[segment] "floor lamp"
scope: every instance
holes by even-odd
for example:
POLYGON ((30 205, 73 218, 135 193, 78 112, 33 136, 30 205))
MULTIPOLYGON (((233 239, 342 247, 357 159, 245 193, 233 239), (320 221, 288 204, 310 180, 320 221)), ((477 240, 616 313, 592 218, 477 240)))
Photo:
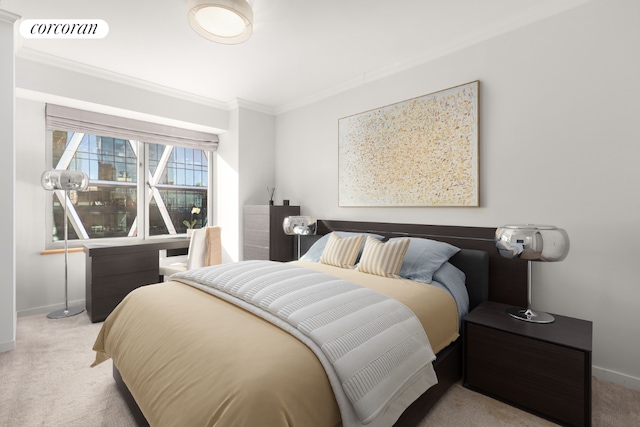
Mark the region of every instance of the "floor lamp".
POLYGON ((289 216, 284 218, 283 227, 285 234, 290 235, 297 235, 297 259, 299 260, 301 256, 301 235, 316 235, 317 225, 316 220, 308 216, 289 216))
POLYGON ((78 171, 60 170, 50 170, 43 173, 41 178, 41 182, 44 189, 49 191, 64 190, 64 200, 62 201, 64 212, 64 234, 65 292, 65 308, 49 313, 47 317, 53 319, 65 318, 76 315, 84 311, 84 308, 68 308, 68 222, 67 205, 69 198, 69 191, 73 190, 78 191, 83 191, 87 189, 89 180, 86 174, 78 171))
POLYGON ((527 291, 528 305, 526 309, 516 307, 512 307, 506 310, 509 315, 516 319, 536 323, 550 323, 554 321, 554 317, 549 313, 533 310, 531 305, 532 261, 552 262, 561 261, 567 256, 570 244, 568 236, 565 230, 553 226, 525 224, 523 225, 507 225, 497 228, 495 236, 496 246, 500 255, 509 259, 518 258, 528 260, 527 283, 527 291))

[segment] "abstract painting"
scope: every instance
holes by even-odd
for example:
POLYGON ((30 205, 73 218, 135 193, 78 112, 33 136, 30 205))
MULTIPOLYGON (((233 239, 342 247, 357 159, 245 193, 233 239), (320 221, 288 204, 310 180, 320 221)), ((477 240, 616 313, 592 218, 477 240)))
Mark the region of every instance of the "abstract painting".
POLYGON ((416 206, 479 206, 478 114, 479 92, 479 81, 469 83, 339 119, 339 206, 405 207, 416 206))

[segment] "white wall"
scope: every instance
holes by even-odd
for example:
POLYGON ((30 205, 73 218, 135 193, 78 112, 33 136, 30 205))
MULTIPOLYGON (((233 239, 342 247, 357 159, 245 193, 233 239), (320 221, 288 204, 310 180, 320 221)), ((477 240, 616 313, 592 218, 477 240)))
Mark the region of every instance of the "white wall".
POLYGON ((275 116, 263 113, 242 106, 242 102, 239 109, 239 123, 240 151, 239 180, 240 184, 238 193, 239 203, 239 238, 238 242, 239 248, 239 260, 243 259, 242 243, 243 239, 243 206, 258 204, 267 204, 269 199, 267 187, 275 187, 275 116))
MULTIPOLYGON (((242 162, 240 172, 241 191, 239 196, 241 206, 253 204, 267 204, 269 199, 267 187, 274 187, 275 183, 275 119, 273 115, 264 113, 241 106, 239 110, 240 138, 242 142, 241 151, 242 162)), ((281 202, 282 196, 277 190, 274 199, 281 202)))
MULTIPOLYGON (((16 244, 17 267, 17 279, 16 292, 17 306, 21 316, 45 310, 51 311, 64 308, 64 254, 42 256, 39 252, 45 249, 46 231, 44 216, 46 201, 46 193, 39 182, 43 171, 47 169, 45 159, 45 140, 44 103, 18 98, 16 104, 16 200, 19 214, 15 221, 16 234, 21 237, 16 244)), ((85 261, 83 253, 70 253, 68 275, 69 292, 68 296, 70 306, 84 306, 85 261)))
POLYGON ((217 159, 215 169, 217 190, 216 195, 216 216, 219 224, 224 224, 224 229, 221 229, 221 238, 223 249, 223 262, 238 260, 240 255, 239 241, 236 237, 241 233, 240 208, 238 196, 240 183, 239 174, 240 155, 239 150, 239 111, 236 107, 229 112, 229 120, 228 131, 220 135, 220 142, 217 153, 217 159))
POLYGON ((268 200, 266 186, 273 187, 275 180, 274 162, 275 140, 275 119, 273 115, 250 108, 241 100, 229 111, 229 131, 221 135, 216 168, 217 193, 216 200, 217 217, 224 226, 221 231, 223 244, 225 251, 222 262, 243 260, 242 248, 243 234, 243 206, 250 204, 266 204, 268 200))
MULTIPOLYGON (((15 150, 14 125, 15 104, 14 81, 14 22, 18 19, 16 15, 0 10, 0 142, 3 147, 4 156, 0 156, 0 182, 4 183, 0 188, 0 199, 11 208, 3 211, 3 220, 5 224, 13 223, 15 216, 15 166, 14 162, 15 150)), ((0 244, 0 271, 4 272, 4 279, 0 283, 0 352, 11 350, 15 347, 16 337, 16 305, 15 286, 16 280, 15 249, 16 235, 15 228, 4 230, 2 240, 0 244)))
POLYGON ((640 85, 636 84, 640 75, 640 3, 635 0, 596 0, 507 34, 449 54, 403 72, 356 87, 344 93, 279 115, 276 124, 276 185, 306 214, 320 218, 494 227, 507 223, 544 223, 566 228, 571 240, 571 252, 564 262, 533 265, 533 305, 539 309, 594 321, 593 358, 594 374, 640 390, 640 312, 637 308, 640 292, 635 247, 640 237, 640 180, 637 173, 640 154, 640 85), (476 80, 480 80, 480 162, 481 208, 338 208, 338 118, 476 80))

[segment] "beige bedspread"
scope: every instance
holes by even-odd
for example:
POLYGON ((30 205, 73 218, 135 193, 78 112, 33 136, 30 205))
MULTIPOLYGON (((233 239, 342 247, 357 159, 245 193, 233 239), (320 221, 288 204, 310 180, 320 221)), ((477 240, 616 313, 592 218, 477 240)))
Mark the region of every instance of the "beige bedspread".
MULTIPOLYGON (((94 346, 97 365, 111 357, 151 426, 340 426, 340 415, 328 380, 321 364, 311 350, 295 338, 264 320, 200 290, 178 282, 166 282, 140 288, 130 293, 106 320, 94 346)), ((297 262, 302 266, 342 277, 390 296, 406 304, 422 321, 435 353, 457 338, 457 312, 452 296, 439 288, 405 280, 384 278, 314 263, 297 262)))

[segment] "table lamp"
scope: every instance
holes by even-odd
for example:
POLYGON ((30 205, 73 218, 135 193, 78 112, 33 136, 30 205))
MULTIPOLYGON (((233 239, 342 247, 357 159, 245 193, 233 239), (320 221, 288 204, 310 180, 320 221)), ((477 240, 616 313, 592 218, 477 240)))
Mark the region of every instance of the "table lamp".
POLYGON ((61 170, 50 170, 43 173, 41 178, 41 182, 44 189, 49 191, 60 190, 64 190, 64 199, 61 200, 64 207, 64 235, 65 289, 65 308, 48 314, 47 318, 56 319, 68 317, 76 315, 84 311, 84 308, 68 308, 68 221, 67 206, 69 202, 69 191, 73 190, 78 191, 83 191, 87 189, 89 181, 88 176, 84 173, 79 171, 61 170))
POLYGON ((315 235, 317 230, 317 224, 316 219, 306 216, 289 216, 284 218, 283 227, 285 234, 290 235, 297 235, 297 258, 299 261, 301 254, 300 239, 302 235, 315 235))
POLYGON ((528 261, 527 286, 528 305, 526 309, 514 307, 507 309, 507 313, 516 319, 536 323, 550 323, 554 321, 554 317, 549 313, 533 310, 531 303, 531 265, 532 261, 550 262, 561 261, 567 256, 569 249, 569 239, 565 230, 553 226, 529 224, 521 225, 507 225, 497 228, 495 236, 496 247, 501 256, 509 259, 520 258, 528 261))

